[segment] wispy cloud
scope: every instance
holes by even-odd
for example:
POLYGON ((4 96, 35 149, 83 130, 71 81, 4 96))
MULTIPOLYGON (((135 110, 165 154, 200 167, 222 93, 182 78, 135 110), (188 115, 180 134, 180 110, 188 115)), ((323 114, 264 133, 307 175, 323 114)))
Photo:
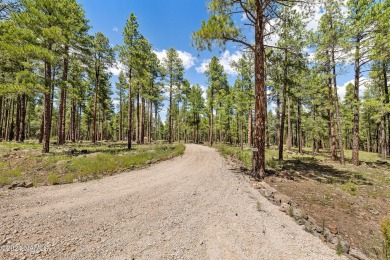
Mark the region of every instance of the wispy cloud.
MULTIPOLYGON (((232 61, 237 61, 242 57, 242 53, 239 51, 232 53, 228 50, 225 50, 221 55, 219 58, 221 64, 224 68, 225 72, 230 75, 237 75, 237 73, 231 65, 232 61)), ((202 62, 199 67, 196 67, 196 71, 199 73, 204 73, 208 68, 208 64, 210 63, 211 59, 207 59, 202 62)))
MULTIPOLYGON (((179 57, 183 62, 183 65, 185 69, 188 69, 194 66, 195 65, 196 57, 192 55, 192 54, 185 51, 177 50, 179 57)), ((154 50, 154 52, 162 63, 163 59, 167 56, 167 49, 166 51, 165 49, 160 51, 154 50)))

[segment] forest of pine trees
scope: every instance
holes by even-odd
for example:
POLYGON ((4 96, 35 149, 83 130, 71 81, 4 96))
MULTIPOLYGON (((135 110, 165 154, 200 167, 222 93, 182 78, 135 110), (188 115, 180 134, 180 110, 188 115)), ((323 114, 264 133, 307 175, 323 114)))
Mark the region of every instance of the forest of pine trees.
POLYGON ((163 60, 159 60, 150 42, 141 34, 135 14, 130 14, 123 32, 123 45, 113 47, 106 36, 101 33, 92 34, 82 6, 75 0, 22 0, 0 2, 0 140, 23 142, 27 139, 39 140, 45 153, 49 153, 51 145, 63 145, 67 142, 89 141, 96 143, 105 140, 127 142, 127 148, 132 149, 132 143, 142 144, 162 140, 169 142, 224 143, 256 148, 253 153, 253 168, 255 176, 263 177, 265 173, 264 149, 274 146, 279 150, 279 160, 283 159, 284 149, 290 150, 295 146, 301 154, 308 147, 313 154, 322 149, 329 149, 330 158, 345 163, 344 149, 353 150, 351 163, 359 165, 359 150, 378 153, 384 160, 390 153, 390 103, 388 78, 390 61, 390 2, 385 0, 340 0, 322 1, 322 16, 317 30, 307 30, 311 16, 310 1, 233 1, 211 0, 208 6, 211 15, 192 36, 194 46, 200 50, 222 47, 231 42, 242 46, 242 58, 230 64, 238 74, 232 85, 218 57, 212 57, 205 73, 208 85, 207 90, 186 80, 183 62, 175 49, 171 48, 163 60), (346 88, 345 96, 340 98, 338 78, 348 70, 353 70, 354 79, 346 88), (118 82, 112 87, 110 68, 117 66, 121 69, 118 82), (268 39, 278 34, 277 43, 268 45, 268 39), (161 111, 164 107, 168 111, 165 122, 161 117, 161 111), (246 22, 240 22, 241 14, 245 14, 246 22), (248 35, 247 27, 254 32, 248 35))

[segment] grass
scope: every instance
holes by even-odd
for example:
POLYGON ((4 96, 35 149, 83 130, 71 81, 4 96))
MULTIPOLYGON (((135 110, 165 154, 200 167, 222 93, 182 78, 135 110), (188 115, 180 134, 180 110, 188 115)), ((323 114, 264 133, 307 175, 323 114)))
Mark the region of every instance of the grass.
POLYGON ((347 183, 343 185, 342 185, 341 189, 346 192, 353 196, 356 196, 358 191, 358 189, 355 183, 349 182, 347 183))
POLYGON ((387 260, 390 260, 390 217, 388 217, 384 219, 381 224, 382 232, 384 239, 384 254, 387 260))
POLYGON ((92 145, 91 143, 75 144, 70 144, 63 146, 53 146, 51 154, 41 154, 41 145, 34 142, 27 142, 22 144, 18 143, 0 143, 0 156, 6 159, 0 165, 0 184, 7 185, 15 181, 33 182, 35 186, 45 184, 56 185, 101 178, 106 175, 112 175, 123 171, 137 168, 163 160, 169 159, 183 154, 185 149, 184 144, 170 145, 166 144, 148 145, 136 145, 133 150, 127 151, 125 143, 101 143, 97 145, 92 145))

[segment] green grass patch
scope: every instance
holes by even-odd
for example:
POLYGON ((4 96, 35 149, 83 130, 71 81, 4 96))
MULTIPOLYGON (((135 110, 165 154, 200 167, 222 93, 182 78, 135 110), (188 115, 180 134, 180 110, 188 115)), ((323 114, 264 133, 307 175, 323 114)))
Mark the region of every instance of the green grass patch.
POLYGON ((358 191, 358 189, 357 185, 351 182, 347 182, 346 184, 342 185, 341 189, 346 192, 353 196, 356 196, 358 191))
POLYGON ((384 239, 384 254, 387 260, 390 260, 390 217, 386 217, 382 222, 381 224, 381 228, 384 239))
POLYGON ((135 145, 131 151, 126 150, 126 143, 122 142, 114 143, 104 143, 106 142, 95 145, 87 143, 68 144, 63 146, 52 146, 51 154, 42 154, 40 151, 42 146, 37 143, 27 143, 23 144, 15 143, 0 143, 0 157, 5 158, 0 163, 0 184, 4 185, 8 185, 16 180, 18 181, 33 182, 35 187, 46 183, 52 185, 70 183, 76 181, 84 181, 100 178, 105 175, 109 175, 137 168, 163 160, 166 160, 183 154, 185 150, 185 144, 178 144, 172 145, 160 143, 156 145, 135 145))

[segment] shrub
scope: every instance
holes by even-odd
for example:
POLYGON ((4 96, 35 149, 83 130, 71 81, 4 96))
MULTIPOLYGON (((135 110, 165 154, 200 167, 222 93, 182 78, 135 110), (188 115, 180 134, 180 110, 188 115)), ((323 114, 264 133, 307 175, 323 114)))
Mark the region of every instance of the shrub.
POLYGON ((59 178, 57 174, 53 173, 52 172, 49 176, 48 180, 51 185, 55 185, 59 184, 59 178))
POLYGON ((349 182, 345 184, 341 187, 343 191, 344 191, 348 193, 353 196, 356 196, 357 194, 358 189, 357 188, 356 184, 352 183, 353 182, 349 182))

